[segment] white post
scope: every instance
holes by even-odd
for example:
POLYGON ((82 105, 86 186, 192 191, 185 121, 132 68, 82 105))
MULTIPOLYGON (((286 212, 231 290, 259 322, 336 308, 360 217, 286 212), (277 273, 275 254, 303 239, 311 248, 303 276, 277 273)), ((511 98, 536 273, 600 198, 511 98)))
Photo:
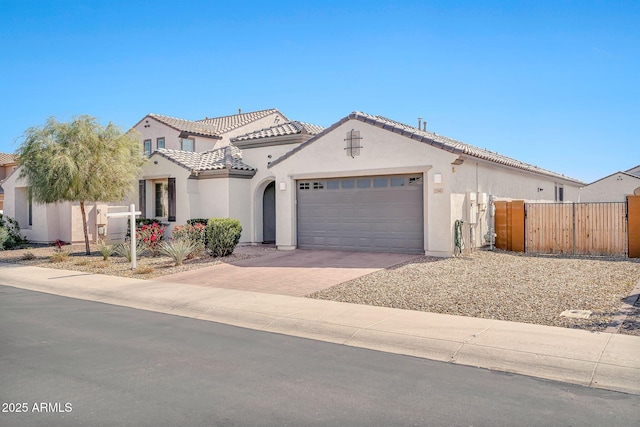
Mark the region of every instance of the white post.
POLYGON ((140 215, 143 213, 140 211, 135 211, 135 205, 131 203, 129 212, 113 213, 106 213, 107 218, 114 217, 129 217, 130 225, 131 251, 131 257, 132 269, 136 269, 136 248, 137 244, 136 239, 136 228, 135 219, 136 215, 140 215))
POLYGON ((131 241, 131 255, 132 269, 136 269, 136 248, 137 244, 136 237, 136 227, 135 218, 136 214, 135 209, 135 205, 131 203, 130 208, 130 216, 129 221, 130 219, 131 241))

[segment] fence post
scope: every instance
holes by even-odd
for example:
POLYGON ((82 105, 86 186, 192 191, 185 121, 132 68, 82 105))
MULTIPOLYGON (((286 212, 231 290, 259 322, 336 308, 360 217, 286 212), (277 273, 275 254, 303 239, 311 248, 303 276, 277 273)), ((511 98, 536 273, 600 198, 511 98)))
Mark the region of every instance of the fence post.
POLYGON ((627 222, 628 244, 628 258, 640 258, 640 196, 627 196, 627 222))
POLYGON ((525 252, 525 204, 523 200, 511 201, 511 216, 509 220, 511 224, 511 246, 510 250, 517 252, 525 252))

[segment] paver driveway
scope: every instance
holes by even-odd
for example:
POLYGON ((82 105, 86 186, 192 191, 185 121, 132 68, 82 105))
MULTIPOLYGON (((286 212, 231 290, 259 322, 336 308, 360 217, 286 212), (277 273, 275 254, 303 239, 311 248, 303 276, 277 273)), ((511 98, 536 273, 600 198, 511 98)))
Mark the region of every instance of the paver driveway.
POLYGON ((262 255, 257 257, 174 274, 161 277, 156 280, 250 291, 293 296, 303 296, 344 282, 409 260, 417 255, 401 254, 329 251, 300 250, 284 251, 261 251, 250 247, 236 248, 236 252, 262 255))

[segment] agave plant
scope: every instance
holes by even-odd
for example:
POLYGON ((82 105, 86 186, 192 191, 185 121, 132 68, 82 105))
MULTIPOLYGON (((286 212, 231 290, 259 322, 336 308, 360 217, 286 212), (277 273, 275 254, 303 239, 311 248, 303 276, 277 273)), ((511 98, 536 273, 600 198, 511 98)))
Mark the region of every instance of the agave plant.
POLYGON ((104 261, 107 261, 110 256, 115 252, 115 248, 114 245, 110 245, 105 242, 101 239, 98 243, 97 247, 102 256, 104 261))
POLYGON ((162 242, 160 246, 160 253, 169 256, 174 262, 176 266, 182 265, 183 262, 191 253, 198 248, 190 241, 186 239, 179 239, 166 242, 162 242))
MULTIPOLYGON (((130 263, 132 259, 131 244, 130 242, 125 242, 114 246, 113 252, 121 256, 125 257, 130 263)), ((138 256, 142 255, 145 250, 139 242, 136 246, 136 252, 138 256)))

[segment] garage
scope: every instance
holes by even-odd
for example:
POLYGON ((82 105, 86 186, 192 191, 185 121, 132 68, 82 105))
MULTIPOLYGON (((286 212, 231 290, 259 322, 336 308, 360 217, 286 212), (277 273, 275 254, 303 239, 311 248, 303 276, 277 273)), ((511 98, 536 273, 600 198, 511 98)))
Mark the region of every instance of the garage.
POLYGON ((297 243, 299 248, 352 251, 408 253, 424 254, 423 185, 422 173, 410 175, 392 175, 301 180, 296 181, 297 209, 297 243))

